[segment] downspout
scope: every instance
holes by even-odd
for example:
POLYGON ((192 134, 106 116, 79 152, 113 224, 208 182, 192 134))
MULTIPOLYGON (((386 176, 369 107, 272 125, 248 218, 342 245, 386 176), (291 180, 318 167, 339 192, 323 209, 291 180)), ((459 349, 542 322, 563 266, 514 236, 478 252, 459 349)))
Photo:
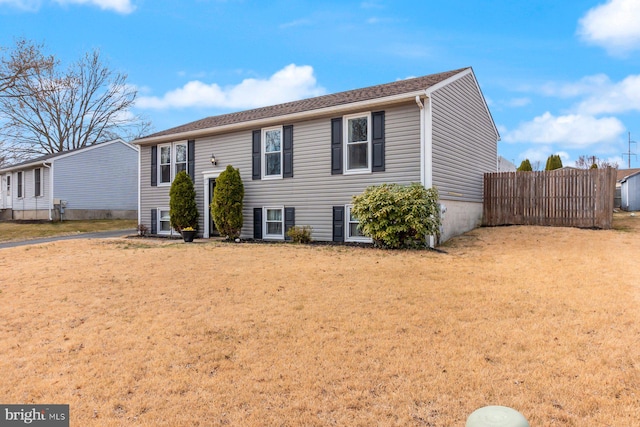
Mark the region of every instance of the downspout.
MULTIPOLYGON (((431 99, 426 92, 427 96, 423 103, 420 96, 416 96, 415 100, 419 108, 420 120, 420 174, 421 184, 426 188, 430 188, 433 186, 432 173, 432 128, 431 105, 431 99)), ((435 248, 435 236, 429 236, 429 247, 435 248)))
MULTIPOLYGON (((53 180, 53 175, 52 166, 47 165, 46 162, 43 162, 43 166, 49 169, 49 175, 50 179, 49 180, 50 184, 49 199, 49 204, 48 202, 49 208, 48 207, 49 214, 49 221, 52 221, 52 202, 53 180)), ((43 181, 44 177, 44 176, 40 177, 43 181)), ((44 189, 44 184, 43 187, 44 189)), ((37 213, 37 208, 36 211, 37 213)))

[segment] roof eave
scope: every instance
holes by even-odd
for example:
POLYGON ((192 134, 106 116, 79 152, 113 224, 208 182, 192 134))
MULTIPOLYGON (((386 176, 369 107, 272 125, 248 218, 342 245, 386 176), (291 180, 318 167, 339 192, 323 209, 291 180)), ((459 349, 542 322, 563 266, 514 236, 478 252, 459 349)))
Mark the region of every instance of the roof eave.
POLYGON ((416 96, 425 96, 425 89, 384 97, 327 107, 276 116, 272 116, 259 119, 249 120, 236 123, 171 134, 143 138, 133 141, 132 144, 141 145, 145 145, 169 142, 179 140, 193 139, 216 134, 229 132, 246 128, 257 127, 262 127, 277 121, 278 122, 301 120, 311 117, 343 112, 351 110, 385 104, 385 105, 409 101, 413 102, 416 96))

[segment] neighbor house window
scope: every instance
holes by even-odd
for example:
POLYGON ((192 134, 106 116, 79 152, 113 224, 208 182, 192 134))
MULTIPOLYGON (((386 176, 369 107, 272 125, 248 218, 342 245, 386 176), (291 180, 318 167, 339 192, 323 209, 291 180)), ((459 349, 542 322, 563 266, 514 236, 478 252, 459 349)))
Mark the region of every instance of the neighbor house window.
POLYGON ((371 140, 370 113, 363 114, 344 116, 344 139, 346 147, 344 151, 344 163, 346 167, 345 173, 354 172, 370 172, 370 152, 371 140))
POLYGON ((263 143, 263 166, 262 170, 264 171, 263 178, 281 178, 282 176, 283 130, 281 126, 273 128, 263 129, 263 135, 262 139, 263 143))
POLYGON ((42 174, 42 168, 38 168, 34 169, 34 193, 35 197, 39 197, 43 195, 42 174))
POLYGON ((158 147, 158 184, 170 184, 179 172, 187 170, 188 156, 187 142, 183 142, 181 143, 171 143, 160 145, 158 147))
POLYGON ((24 187, 23 189, 24 183, 24 177, 23 172, 17 172, 17 197, 19 198, 23 198, 24 196, 24 187))
POLYGON ((284 239, 284 207, 265 207, 263 216, 264 220, 264 239, 284 239))
POLYGON ((359 220, 351 213, 352 205, 345 205, 346 227, 346 233, 345 240, 355 242, 370 242, 373 240, 371 238, 364 235, 361 230, 359 220))
POLYGON ((158 234, 171 234, 172 230, 170 223, 170 217, 168 208, 159 208, 158 211, 158 234))

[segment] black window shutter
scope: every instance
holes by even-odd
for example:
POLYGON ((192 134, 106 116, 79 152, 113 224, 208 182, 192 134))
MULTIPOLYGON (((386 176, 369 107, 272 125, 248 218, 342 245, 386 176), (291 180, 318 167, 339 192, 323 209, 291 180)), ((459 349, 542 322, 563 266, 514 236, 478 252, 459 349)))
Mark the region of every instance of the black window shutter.
POLYGON ((283 178, 293 177, 293 125, 283 126, 283 178))
POLYGON ((252 180, 261 180, 261 130, 255 130, 252 134, 252 180))
POLYGON ((158 169, 157 160, 157 145, 156 147, 155 145, 151 147, 151 186, 157 186, 158 169))
POLYGON ((333 242, 344 242, 344 206, 333 206, 333 242))
POLYGON ((378 172, 385 171, 385 112, 383 111, 372 113, 372 172, 378 172))
POLYGON ((193 183, 195 184, 195 140, 189 140, 188 143, 187 153, 188 161, 187 167, 189 176, 190 176, 193 183))
POLYGON ((342 147, 343 143, 342 138, 343 134, 342 129, 342 118, 335 118, 331 120, 331 174, 343 174, 343 169, 342 165, 343 161, 343 151, 342 147))
POLYGON ((157 234, 157 209, 151 209, 151 234, 157 234))
POLYGON ((253 235, 254 239, 262 239, 262 208, 254 208, 253 213, 253 221, 254 233, 253 235))
POLYGON ((285 228, 285 240, 292 240, 291 237, 287 236, 287 232, 291 227, 295 226, 295 208, 293 207, 285 207, 285 213, 284 211, 285 218, 284 222, 285 228))

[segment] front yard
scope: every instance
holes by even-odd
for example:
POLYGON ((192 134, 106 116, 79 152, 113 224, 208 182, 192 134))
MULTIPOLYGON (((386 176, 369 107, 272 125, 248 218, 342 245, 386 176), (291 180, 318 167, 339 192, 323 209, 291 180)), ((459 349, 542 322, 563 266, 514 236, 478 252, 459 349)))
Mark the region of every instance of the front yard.
POLYGON ((72 426, 342 425, 463 426, 469 414, 484 405, 506 405, 521 411, 533 426, 631 426, 640 418, 640 218, 620 214, 614 230, 602 231, 522 226, 478 229, 441 247, 446 253, 326 246, 206 243, 189 244, 158 239, 77 240, 0 250, 0 373, 0 401, 4 403, 69 403, 72 426))

